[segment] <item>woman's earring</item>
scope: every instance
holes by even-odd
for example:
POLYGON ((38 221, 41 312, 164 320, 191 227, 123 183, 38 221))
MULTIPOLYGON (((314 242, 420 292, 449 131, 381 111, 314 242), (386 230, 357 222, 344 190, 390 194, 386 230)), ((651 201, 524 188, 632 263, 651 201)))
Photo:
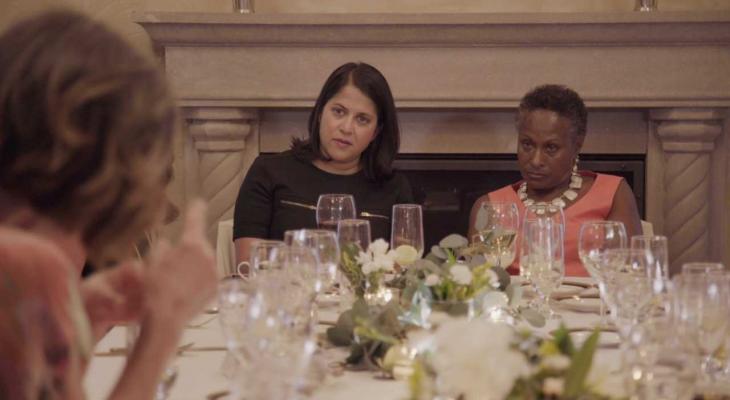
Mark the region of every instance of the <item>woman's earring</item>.
POLYGON ((578 174, 578 167, 579 159, 579 155, 576 155, 575 161, 574 164, 572 171, 573 174, 576 175, 578 174))

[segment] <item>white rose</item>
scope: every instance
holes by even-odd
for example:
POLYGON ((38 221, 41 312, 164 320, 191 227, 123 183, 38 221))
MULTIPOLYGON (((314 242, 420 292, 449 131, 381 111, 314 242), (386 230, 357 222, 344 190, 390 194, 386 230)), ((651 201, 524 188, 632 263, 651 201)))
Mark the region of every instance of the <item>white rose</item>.
POLYGON ((557 354, 559 355, 554 355, 546 357, 541 361, 541 365, 543 368, 555 371, 559 371, 566 370, 570 366, 571 362, 570 358, 561 354, 557 354))
POLYGON ((559 378, 547 377, 543 382, 543 387, 542 389, 544 394, 548 396, 562 396, 564 389, 564 383, 565 383, 563 378, 559 378))
POLYGON ((388 254, 378 254, 374 254, 374 258, 373 262, 378 270, 389 271, 393 271, 394 263, 393 257, 388 254))
POLYGON ((461 264, 454 264, 450 269, 450 273, 454 281, 459 284, 464 285, 469 285, 472 281, 473 276, 471 271, 467 265, 461 264))
POLYGON ((441 280, 439 276, 435 274, 429 274, 426 278, 424 284, 425 282, 425 285, 430 287, 439 284, 441 280))
POLYGON ((439 378, 439 384, 445 393, 456 396, 463 394, 465 399, 483 399, 496 400, 505 398, 519 377, 527 376, 530 372, 529 364, 523 354, 511 347, 514 333, 509 326, 481 320, 468 321, 464 318, 456 319, 452 318, 439 326, 435 333, 434 339, 435 350, 432 357, 432 364, 439 378))
POLYGON ((389 245, 386 241, 381 238, 380 238, 371 243, 368 249, 376 258, 379 255, 385 255, 388 250, 389 245))
POLYGON ((366 264, 372 262, 372 258, 370 254, 370 253, 360 251, 356 258, 356 262, 359 264, 364 266, 366 264))
POLYGON ((367 262, 363 264, 362 265, 361 270, 365 275, 369 275, 371 273, 377 270, 377 264, 373 262, 367 262))

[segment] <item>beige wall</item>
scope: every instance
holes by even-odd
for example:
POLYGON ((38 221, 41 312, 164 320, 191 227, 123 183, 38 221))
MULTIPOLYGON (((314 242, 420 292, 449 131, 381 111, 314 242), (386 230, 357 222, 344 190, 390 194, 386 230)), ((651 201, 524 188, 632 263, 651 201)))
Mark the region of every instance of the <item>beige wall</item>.
MULTIPOLYGON (((254 0, 257 13, 312 13, 345 12, 401 13, 436 12, 454 13, 469 12, 575 12, 632 11, 635 0, 456 0, 254 0)), ((17 20, 51 7, 64 5, 83 10, 99 19, 107 22, 139 48, 149 52, 149 42, 143 30, 131 21, 131 12, 162 11, 191 12, 229 12, 232 7, 232 0, 0 0, 0 31, 17 20)), ((660 10, 685 10, 698 9, 705 10, 730 9, 730 0, 658 0, 660 10)))

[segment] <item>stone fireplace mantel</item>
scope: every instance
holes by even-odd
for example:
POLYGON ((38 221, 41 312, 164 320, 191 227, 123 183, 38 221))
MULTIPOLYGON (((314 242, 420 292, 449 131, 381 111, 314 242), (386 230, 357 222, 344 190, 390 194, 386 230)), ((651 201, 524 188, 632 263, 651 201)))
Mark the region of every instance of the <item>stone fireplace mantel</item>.
POLYGON ((176 172, 184 183, 178 196, 183 200, 200 194, 211 201, 211 234, 216 220, 230 217, 237 190, 245 171, 258 152, 283 150, 291 136, 303 134, 307 114, 329 72, 346 61, 366 61, 381 70, 390 82, 399 109, 403 133, 404 153, 513 153, 515 145, 512 115, 520 97, 531 88, 542 83, 563 83, 579 91, 590 108, 589 135, 584 149, 586 153, 646 155, 646 216, 658 232, 669 235, 674 265, 691 260, 730 260, 726 203, 728 176, 727 139, 730 102, 730 12, 656 13, 402 14, 278 14, 262 15, 157 13, 136 15, 136 20, 149 34, 192 128, 176 161, 176 172))

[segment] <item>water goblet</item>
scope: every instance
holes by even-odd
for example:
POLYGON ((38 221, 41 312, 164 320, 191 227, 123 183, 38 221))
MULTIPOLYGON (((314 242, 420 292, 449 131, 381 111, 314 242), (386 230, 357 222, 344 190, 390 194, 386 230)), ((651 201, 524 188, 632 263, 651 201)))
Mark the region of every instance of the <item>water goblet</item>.
POLYGON ((349 194, 323 194, 319 196, 317 203, 316 218, 317 225, 319 229, 324 229, 332 231, 336 231, 340 220, 347 219, 355 219, 357 214, 354 197, 349 194))
POLYGON ((517 239, 519 267, 520 276, 524 283, 529 284, 529 269, 526 262, 523 261, 523 257, 526 261, 527 252, 529 248, 527 241, 524 240, 525 234, 525 224, 527 221, 550 220, 559 225, 565 226, 565 220, 562 208, 552 204, 546 203, 537 203, 526 207, 523 218, 521 231, 517 239))
POLYGON ((525 222, 524 230, 525 234, 524 239, 528 247, 526 258, 531 284, 541 298, 540 310, 549 319, 559 319, 558 315, 551 309, 549 302, 550 296, 561 284, 565 273, 564 262, 564 243, 563 226, 550 220, 534 220, 525 222))
POLYGON ((339 266, 340 254, 339 244, 335 232, 319 229, 302 229, 300 230, 291 230, 285 232, 285 243, 290 246, 298 247, 296 246, 305 247, 311 249, 315 254, 319 263, 320 278, 324 286, 323 294, 336 294, 340 291, 338 284, 340 280, 339 266))

